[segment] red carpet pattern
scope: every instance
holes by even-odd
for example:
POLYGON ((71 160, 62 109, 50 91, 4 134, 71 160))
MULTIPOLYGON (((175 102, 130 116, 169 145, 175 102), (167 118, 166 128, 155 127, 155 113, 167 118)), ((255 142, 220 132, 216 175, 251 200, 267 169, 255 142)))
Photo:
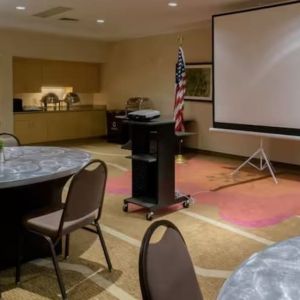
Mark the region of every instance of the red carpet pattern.
MULTIPOLYGON (((300 214, 300 175, 296 174, 280 174, 278 177, 280 183, 276 185, 268 174, 260 173, 256 170, 249 169, 243 170, 236 176, 232 178, 231 173, 235 167, 231 162, 227 164, 221 163, 216 160, 209 160, 196 157, 188 160, 186 164, 180 164, 176 165, 176 190, 180 192, 190 194, 195 201, 217 207, 221 218, 231 223, 246 227, 262 227, 276 224, 289 218, 300 214)), ((120 177, 109 178, 107 189, 108 193, 120 195, 131 195, 131 171, 125 171, 120 177)), ((178 204, 173 209, 179 208, 178 204)))

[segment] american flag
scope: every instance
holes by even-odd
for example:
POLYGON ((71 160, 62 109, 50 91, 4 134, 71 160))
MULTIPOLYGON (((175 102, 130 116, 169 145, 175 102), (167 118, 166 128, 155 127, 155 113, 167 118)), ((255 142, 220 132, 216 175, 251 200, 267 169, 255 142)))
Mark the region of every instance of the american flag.
POLYGON ((186 79, 185 64, 184 53, 182 47, 179 47, 178 55, 178 59, 176 65, 176 79, 175 84, 176 82, 175 91, 175 96, 174 115, 175 127, 175 131, 184 131, 183 115, 184 103, 184 97, 186 90, 186 79))

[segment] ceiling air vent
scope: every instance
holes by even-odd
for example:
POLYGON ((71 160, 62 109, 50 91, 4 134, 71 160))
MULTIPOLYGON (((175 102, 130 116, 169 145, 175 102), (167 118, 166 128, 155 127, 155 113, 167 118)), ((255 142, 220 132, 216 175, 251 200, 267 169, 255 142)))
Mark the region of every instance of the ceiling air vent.
POLYGON ((38 13, 36 14, 34 14, 34 16, 42 18, 46 18, 54 16, 68 11, 72 10, 72 8, 66 7, 55 7, 38 13))
POLYGON ((64 17, 63 18, 59 18, 60 21, 74 22, 78 22, 80 20, 76 18, 72 18, 64 17))

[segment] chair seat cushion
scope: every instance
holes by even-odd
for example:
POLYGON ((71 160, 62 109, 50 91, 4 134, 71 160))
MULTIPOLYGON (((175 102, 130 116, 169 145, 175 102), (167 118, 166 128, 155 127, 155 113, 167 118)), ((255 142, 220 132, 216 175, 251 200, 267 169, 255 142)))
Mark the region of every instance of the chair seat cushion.
MULTIPOLYGON (((24 226, 31 231, 52 237, 52 238, 56 236, 58 232, 61 218, 62 217, 63 209, 62 209, 42 214, 32 215, 28 218, 26 218, 24 222, 24 226)), ((92 223, 95 219, 96 215, 96 211, 84 217, 73 221, 69 221, 65 222, 62 231, 62 236, 72 231, 80 228, 84 226, 92 223)))

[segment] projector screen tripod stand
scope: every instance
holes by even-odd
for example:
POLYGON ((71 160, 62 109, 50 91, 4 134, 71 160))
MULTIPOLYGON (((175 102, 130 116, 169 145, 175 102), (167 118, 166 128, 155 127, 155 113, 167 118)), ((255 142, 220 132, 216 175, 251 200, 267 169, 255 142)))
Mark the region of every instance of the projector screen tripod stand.
POLYGON ((260 147, 245 161, 236 169, 230 174, 233 176, 238 172, 245 166, 248 164, 260 171, 264 171, 267 167, 269 171, 272 176, 275 183, 277 184, 278 182, 275 175, 275 170, 265 152, 263 146, 263 139, 261 136, 260 141, 260 147), (257 157, 259 158, 259 162, 258 166, 255 164, 250 161, 255 158, 257 157))

